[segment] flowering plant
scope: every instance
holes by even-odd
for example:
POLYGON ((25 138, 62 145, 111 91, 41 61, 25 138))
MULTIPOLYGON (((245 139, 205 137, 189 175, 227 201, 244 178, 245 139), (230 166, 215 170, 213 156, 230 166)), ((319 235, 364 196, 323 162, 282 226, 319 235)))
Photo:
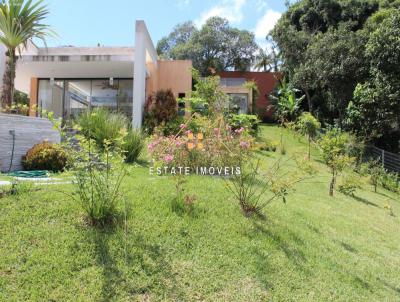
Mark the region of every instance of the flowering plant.
POLYGON ((222 116, 219 116, 214 121, 208 120, 202 124, 201 132, 195 133, 185 124, 181 124, 179 133, 174 136, 165 136, 158 134, 153 135, 152 139, 148 146, 149 154, 155 166, 180 167, 189 167, 191 168, 209 166, 207 167, 218 167, 237 166, 244 156, 248 155, 252 141, 251 137, 244 128, 234 130, 227 124, 222 116))

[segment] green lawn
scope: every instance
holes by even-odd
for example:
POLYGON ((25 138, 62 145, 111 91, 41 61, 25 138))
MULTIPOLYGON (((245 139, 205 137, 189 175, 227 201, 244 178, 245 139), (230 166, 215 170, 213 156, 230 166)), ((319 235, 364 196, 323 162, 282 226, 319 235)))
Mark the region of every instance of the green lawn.
MULTIPOLYGON (((85 225, 81 208, 58 190, 71 190, 70 185, 41 187, 38 191, 19 196, 0 199, 0 301, 400 301, 400 206, 399 197, 382 189, 375 193, 366 181, 353 199, 336 192, 334 197, 328 197, 328 171, 319 160, 317 150, 313 150, 313 156, 321 172, 310 180, 297 186, 296 192, 288 198, 287 204, 277 201, 265 209, 266 220, 245 218, 224 187, 224 180, 208 177, 190 176, 187 190, 198 197, 195 216, 179 216, 171 210, 170 204, 174 191, 173 182, 169 177, 150 177, 146 166, 129 166, 130 174, 123 187, 128 191, 126 203, 130 210, 126 225, 116 229, 100 230, 85 225), (395 216, 391 216, 384 206, 388 203, 392 206, 395 216)), ((286 157, 295 153, 306 154, 307 144, 285 131, 286 157)), ((276 127, 262 126, 262 135, 279 141, 280 130, 276 127)), ((280 153, 261 153, 264 164, 272 162, 280 153)))

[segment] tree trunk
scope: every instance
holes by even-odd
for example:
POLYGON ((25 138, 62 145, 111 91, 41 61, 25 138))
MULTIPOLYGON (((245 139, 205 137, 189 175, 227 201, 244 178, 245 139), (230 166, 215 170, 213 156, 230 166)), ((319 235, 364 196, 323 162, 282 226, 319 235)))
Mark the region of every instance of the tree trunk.
POLYGON ((16 73, 16 64, 17 58, 15 54, 15 50, 14 49, 12 50, 8 50, 6 53, 6 65, 5 72, 3 78, 3 83, 1 99, 2 106, 3 108, 10 107, 13 103, 14 89, 14 84, 16 73))
POLYGON ((330 183, 329 194, 331 197, 332 195, 333 197, 335 184, 336 180, 336 174, 333 170, 332 173, 332 178, 330 183))

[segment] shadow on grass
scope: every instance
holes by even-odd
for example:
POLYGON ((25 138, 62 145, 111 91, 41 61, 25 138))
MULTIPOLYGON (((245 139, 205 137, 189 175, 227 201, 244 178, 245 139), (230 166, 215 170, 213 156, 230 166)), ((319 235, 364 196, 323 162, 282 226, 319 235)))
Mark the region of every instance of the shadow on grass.
POLYGON ((400 294, 400 287, 394 285, 378 277, 377 280, 379 281, 385 286, 397 293, 400 294))
POLYGON ((364 198, 354 195, 353 194, 352 198, 357 201, 365 204, 366 205, 375 207, 379 207, 378 205, 372 202, 371 202, 364 198))
POLYGON ((278 232, 277 227, 272 230, 263 224, 259 222, 254 221, 253 224, 255 230, 259 233, 266 236, 271 239, 274 245, 285 254, 288 259, 297 267, 301 269, 304 272, 308 274, 308 270, 306 269, 304 265, 307 261, 305 254, 297 247, 304 246, 304 241, 292 232, 287 230, 289 238, 287 239, 283 238, 278 232))
POLYGON ((119 227, 104 228, 93 228, 86 230, 85 239, 92 243, 94 247, 96 265, 101 269, 101 293, 98 301, 109 301, 127 296, 133 299, 146 300, 150 294, 170 292, 172 296, 179 298, 183 293, 179 289, 170 265, 170 261, 167 258, 167 252, 158 244, 150 242, 140 235, 135 235, 119 227))
POLYGON ((149 161, 142 159, 140 159, 135 162, 135 163, 141 166, 142 167, 148 168, 150 166, 149 161))
POLYGON ((343 247, 346 251, 353 253, 357 254, 355 253, 359 252, 353 247, 349 244, 346 243, 342 241, 339 241, 339 245, 343 247))

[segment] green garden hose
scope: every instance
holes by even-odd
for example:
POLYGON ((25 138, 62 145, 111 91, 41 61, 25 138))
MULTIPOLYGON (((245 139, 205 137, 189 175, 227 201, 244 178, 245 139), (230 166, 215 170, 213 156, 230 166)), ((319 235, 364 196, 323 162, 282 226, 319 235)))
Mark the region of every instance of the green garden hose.
POLYGON ((49 175, 48 171, 44 170, 37 170, 33 171, 17 171, 10 173, 7 174, 8 176, 26 178, 47 178, 49 175))

